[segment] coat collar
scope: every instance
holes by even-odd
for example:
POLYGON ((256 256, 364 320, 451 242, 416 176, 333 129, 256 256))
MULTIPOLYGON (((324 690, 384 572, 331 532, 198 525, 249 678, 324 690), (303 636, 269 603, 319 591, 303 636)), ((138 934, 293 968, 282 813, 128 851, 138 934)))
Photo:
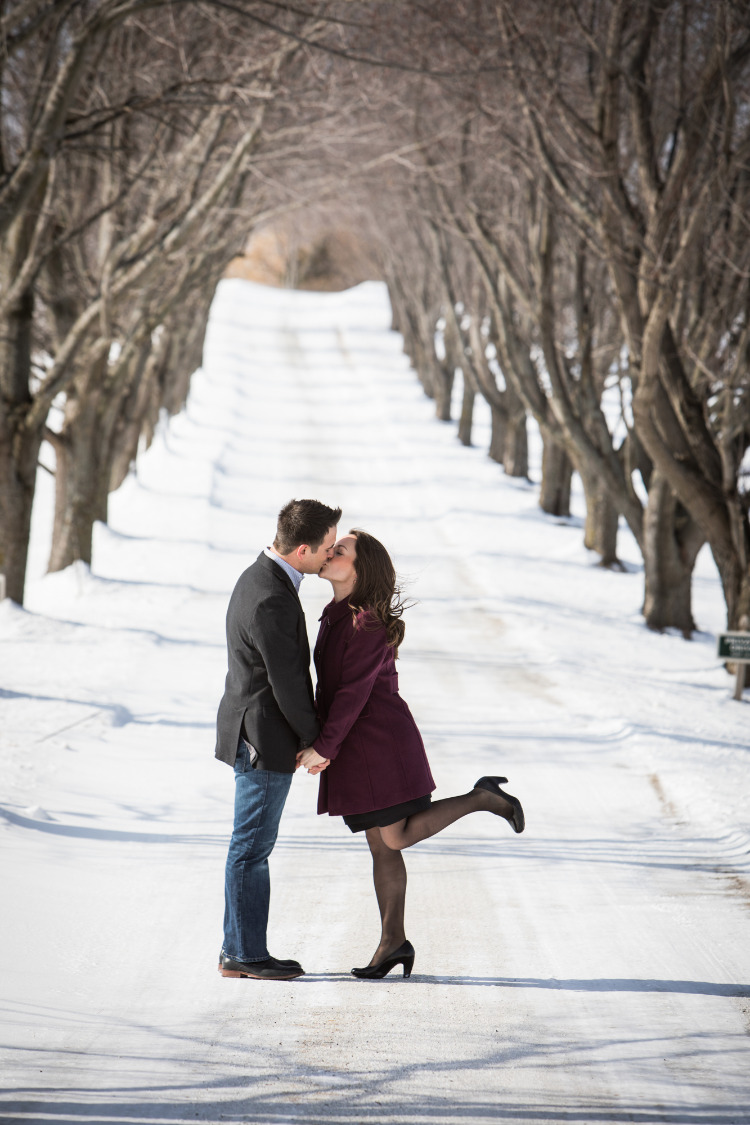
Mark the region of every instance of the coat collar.
POLYGON ((349 603, 348 599, 344 598, 338 603, 333 600, 324 607, 320 620, 327 618, 329 624, 334 624, 348 615, 351 617, 353 613, 352 607, 349 603))
POLYGON ((256 562, 262 566, 275 576, 299 599, 299 596, 291 579, 277 563, 262 551, 256 562))

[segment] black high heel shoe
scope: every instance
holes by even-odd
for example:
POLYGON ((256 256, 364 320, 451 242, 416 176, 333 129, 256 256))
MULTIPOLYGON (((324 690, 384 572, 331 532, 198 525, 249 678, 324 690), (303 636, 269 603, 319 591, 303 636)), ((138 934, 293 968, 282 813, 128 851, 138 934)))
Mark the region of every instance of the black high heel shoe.
POLYGON ((383 979, 397 964, 403 964, 403 978, 410 977, 415 957, 415 952, 411 943, 407 940, 392 953, 375 965, 352 969, 351 973, 356 977, 363 979, 383 979))
POLYGON ((507 783, 508 779, 504 777, 484 776, 477 781, 474 786, 475 789, 482 789, 503 797, 512 807, 512 814, 508 817, 503 817, 509 822, 516 833, 524 832, 525 818, 521 803, 517 798, 503 791, 500 787, 500 783, 507 783))

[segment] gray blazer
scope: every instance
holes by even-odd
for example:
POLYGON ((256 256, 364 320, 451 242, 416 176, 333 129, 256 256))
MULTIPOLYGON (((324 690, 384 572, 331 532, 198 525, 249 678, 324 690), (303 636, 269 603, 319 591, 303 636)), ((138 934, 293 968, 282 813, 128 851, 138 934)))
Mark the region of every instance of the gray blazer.
POLYGON ((294 773, 297 752, 304 747, 313 744, 319 732, 310 673, 310 654, 303 610, 293 583, 278 564, 261 552, 258 558, 238 579, 229 603, 226 625, 228 654, 228 669, 224 694, 218 709, 216 757, 233 767, 240 733, 255 747, 259 755, 257 767, 283 773, 294 773))

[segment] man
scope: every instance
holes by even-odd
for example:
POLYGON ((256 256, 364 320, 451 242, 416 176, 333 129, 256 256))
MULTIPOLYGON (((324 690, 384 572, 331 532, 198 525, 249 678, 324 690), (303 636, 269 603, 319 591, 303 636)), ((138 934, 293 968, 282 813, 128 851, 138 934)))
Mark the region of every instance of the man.
POLYGON ((227 616, 228 675, 218 712, 216 757, 235 768, 234 826, 226 864, 224 942, 218 967, 223 976, 289 980, 304 973, 298 961, 277 959, 269 954, 266 942, 270 889, 268 859, 277 838, 279 821, 297 764, 297 752, 312 744, 320 731, 313 706, 309 643, 298 591, 304 574, 318 574, 333 552, 341 510, 329 508, 316 500, 291 500, 279 513, 275 540, 240 577, 231 596, 227 616))

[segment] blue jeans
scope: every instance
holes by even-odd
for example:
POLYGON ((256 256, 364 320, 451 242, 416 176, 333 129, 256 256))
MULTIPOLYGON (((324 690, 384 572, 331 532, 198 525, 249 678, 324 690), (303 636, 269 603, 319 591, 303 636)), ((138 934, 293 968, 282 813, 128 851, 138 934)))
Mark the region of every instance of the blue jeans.
POLYGON ((261 961, 269 957, 266 941, 270 894, 268 859, 276 841, 280 819, 294 775, 256 769, 252 767, 247 749, 241 739, 235 766, 235 792, 234 825, 226 863, 225 887, 224 950, 229 957, 244 961, 261 961))

